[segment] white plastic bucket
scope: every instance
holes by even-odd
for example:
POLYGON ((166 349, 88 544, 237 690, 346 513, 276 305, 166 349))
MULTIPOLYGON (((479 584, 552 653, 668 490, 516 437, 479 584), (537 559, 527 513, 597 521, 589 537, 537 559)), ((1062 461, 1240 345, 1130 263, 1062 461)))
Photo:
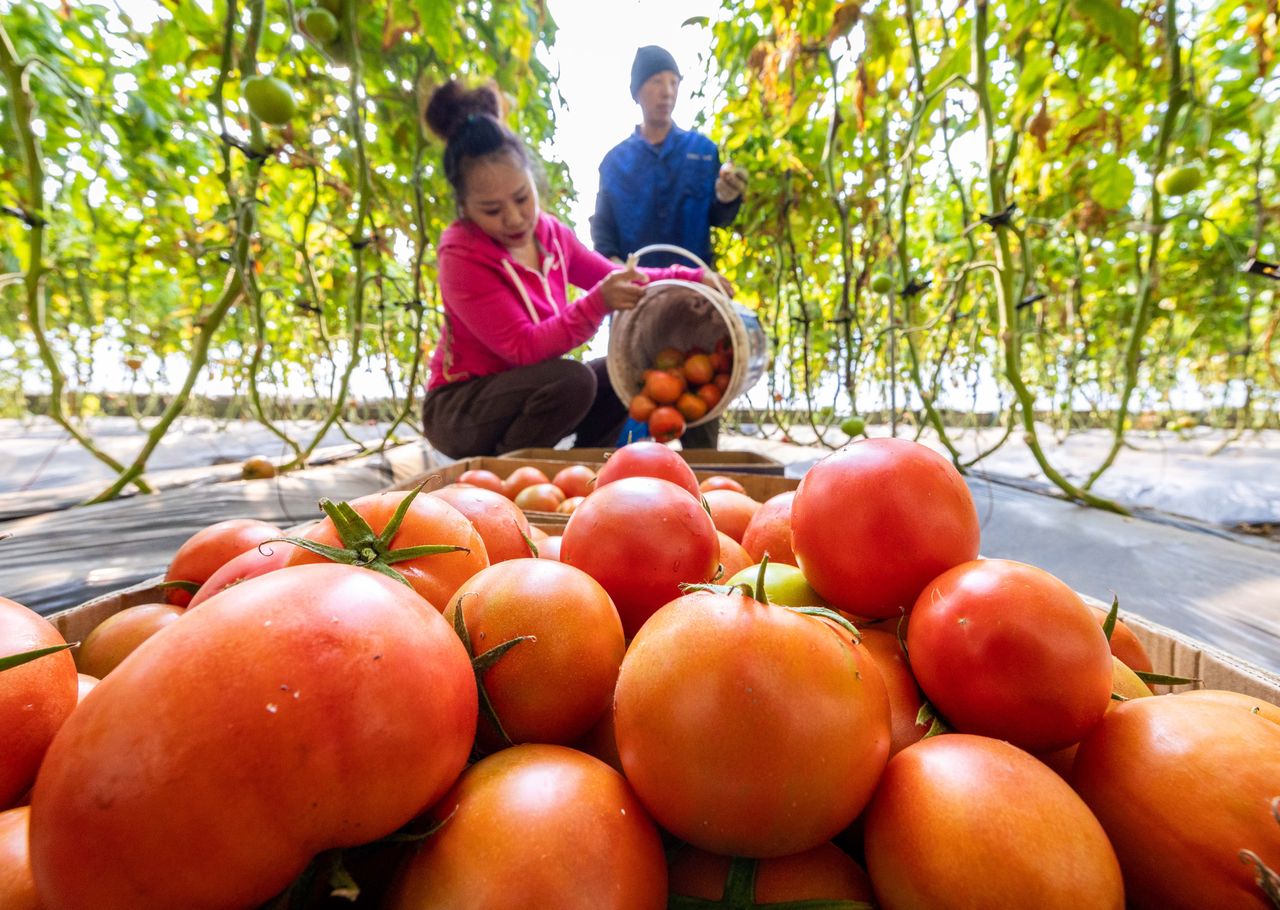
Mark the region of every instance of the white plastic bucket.
MULTIPOLYGON (((625 405, 642 389, 644 371, 653 367, 657 354, 668 346, 683 350, 696 346, 712 351, 718 340, 728 336, 733 354, 729 383, 719 402, 700 419, 689 422, 688 426, 697 426, 719 417, 732 400, 748 391, 763 375, 768 359, 768 341, 756 314, 719 291, 703 284, 671 279, 650 282, 635 309, 618 311, 613 314, 607 354, 608 375, 615 392, 625 405)), ((678 247, 666 245, 646 246, 632 255, 638 256, 649 252, 666 251, 683 255, 702 268, 708 269, 696 256, 678 247)))

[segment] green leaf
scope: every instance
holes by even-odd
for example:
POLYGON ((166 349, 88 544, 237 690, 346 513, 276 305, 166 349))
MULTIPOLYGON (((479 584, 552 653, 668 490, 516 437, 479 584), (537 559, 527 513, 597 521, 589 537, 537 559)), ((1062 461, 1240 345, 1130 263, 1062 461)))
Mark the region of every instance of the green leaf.
POLYGON ((1129 201, 1134 187, 1134 176, 1131 170, 1113 156, 1106 156, 1099 159, 1097 165, 1090 174, 1091 178, 1090 194, 1097 203, 1107 209, 1120 209, 1125 207, 1129 201))
POLYGON ((1119 53, 1136 66, 1141 65, 1140 35, 1141 21, 1137 13, 1125 7, 1117 0, 1072 0, 1072 9, 1075 16, 1083 21, 1097 34, 1109 43, 1119 53))

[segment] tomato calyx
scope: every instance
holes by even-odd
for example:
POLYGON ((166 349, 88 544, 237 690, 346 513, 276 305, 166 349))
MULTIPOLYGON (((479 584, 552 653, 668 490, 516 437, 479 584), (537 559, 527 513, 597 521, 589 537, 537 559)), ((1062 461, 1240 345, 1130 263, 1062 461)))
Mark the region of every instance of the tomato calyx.
MULTIPOLYGON (((1280 874, 1268 867, 1258 855, 1249 849, 1241 849, 1238 854, 1240 861, 1246 864, 1252 864, 1255 868, 1257 885, 1276 908, 1280 908, 1280 874)), ((1276 797, 1271 802, 1272 817, 1280 824, 1280 797, 1276 797)))
POLYGON ((533 558, 539 558, 539 551, 534 540, 520 528, 518 524, 516 524, 517 531, 518 531, 525 542, 533 558))
POLYGON ((929 726, 928 730, 922 739, 927 739, 939 735, 951 732, 951 730, 937 713, 931 702, 923 700, 915 721, 916 726, 929 726))
POLYGON ((468 548, 454 545, 425 545, 392 549, 391 543, 404 520, 413 501, 425 486, 425 482, 405 496, 380 534, 375 532, 364 518, 347 502, 335 503, 326 498, 320 500, 320 507, 333 523, 343 547, 334 547, 304 538, 292 537, 272 538, 264 542, 286 542, 336 562, 370 569, 412 587, 406 578, 392 567, 393 564, 425 556, 457 551, 470 552, 468 548))
POLYGON ((509 746, 514 744, 505 730, 488 694, 483 679, 484 674, 511 649, 524 641, 537 642, 536 635, 521 635, 501 643, 479 655, 476 654, 466 624, 461 603, 469 591, 459 596, 454 607, 454 630, 464 646, 470 659, 475 678, 481 713, 495 730, 504 746, 509 746))
POLYGON ((721 899, 715 900, 673 894, 669 895, 668 910, 750 910, 767 907, 788 907, 807 910, 873 910, 873 905, 864 901, 848 899, 815 899, 777 903, 758 903, 755 891, 759 860, 745 857, 732 857, 725 879, 721 899))
POLYGON ((73 642, 18 653, 0 658, 0 671, 10 669, 32 661, 44 656, 68 649, 79 643, 73 642))
POLYGON ((195 594, 199 589, 201 585, 195 582, 182 580, 172 580, 159 583, 155 586, 164 590, 175 589, 183 591, 189 594, 195 594))

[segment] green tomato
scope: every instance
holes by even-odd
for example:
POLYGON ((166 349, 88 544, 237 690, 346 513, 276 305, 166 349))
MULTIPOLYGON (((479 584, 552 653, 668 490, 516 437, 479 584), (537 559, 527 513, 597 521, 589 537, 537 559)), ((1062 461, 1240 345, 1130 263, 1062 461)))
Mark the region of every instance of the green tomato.
POLYGON ((288 84, 277 78, 265 76, 254 76, 243 81, 242 93, 252 114, 264 123, 279 125, 287 123, 294 115, 296 108, 292 91, 288 84))
POLYGON ((304 31, 320 45, 327 44, 337 37, 339 28, 338 22, 333 13, 323 7, 308 7, 299 14, 299 23, 304 31))
POLYGON ((842 431, 851 437, 862 435, 865 430, 865 420, 861 416, 855 415, 851 415, 843 420, 840 425, 842 431))
MULTIPOLYGON (((799 607, 814 606, 825 607, 829 604, 810 586, 799 568, 781 563, 770 563, 765 570, 765 593, 771 603, 784 606, 799 607)), ((725 583, 732 584, 746 583, 754 589, 759 575, 759 564, 740 570, 725 583)))
POLYGON ((341 14, 343 6, 343 0, 318 0, 319 5, 336 17, 341 14))
POLYGON ((1189 165, 1166 170, 1161 172, 1156 181, 1156 187, 1163 194, 1171 196, 1180 196, 1197 189, 1203 181, 1203 175, 1199 166, 1189 165))
POLYGON ((872 291, 881 294, 889 292, 892 287, 892 278, 886 273, 878 273, 872 277, 870 284, 872 291))

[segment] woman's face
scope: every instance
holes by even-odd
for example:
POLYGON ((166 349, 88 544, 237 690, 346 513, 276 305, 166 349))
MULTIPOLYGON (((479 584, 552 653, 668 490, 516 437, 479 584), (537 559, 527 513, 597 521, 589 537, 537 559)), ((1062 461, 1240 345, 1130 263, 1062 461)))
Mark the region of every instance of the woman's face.
POLYGON ((539 202, 536 188, 530 170, 512 156, 505 155, 476 162, 465 175, 465 194, 461 207, 462 215, 473 222, 488 235, 508 249, 521 249, 530 242, 539 216, 539 202))

